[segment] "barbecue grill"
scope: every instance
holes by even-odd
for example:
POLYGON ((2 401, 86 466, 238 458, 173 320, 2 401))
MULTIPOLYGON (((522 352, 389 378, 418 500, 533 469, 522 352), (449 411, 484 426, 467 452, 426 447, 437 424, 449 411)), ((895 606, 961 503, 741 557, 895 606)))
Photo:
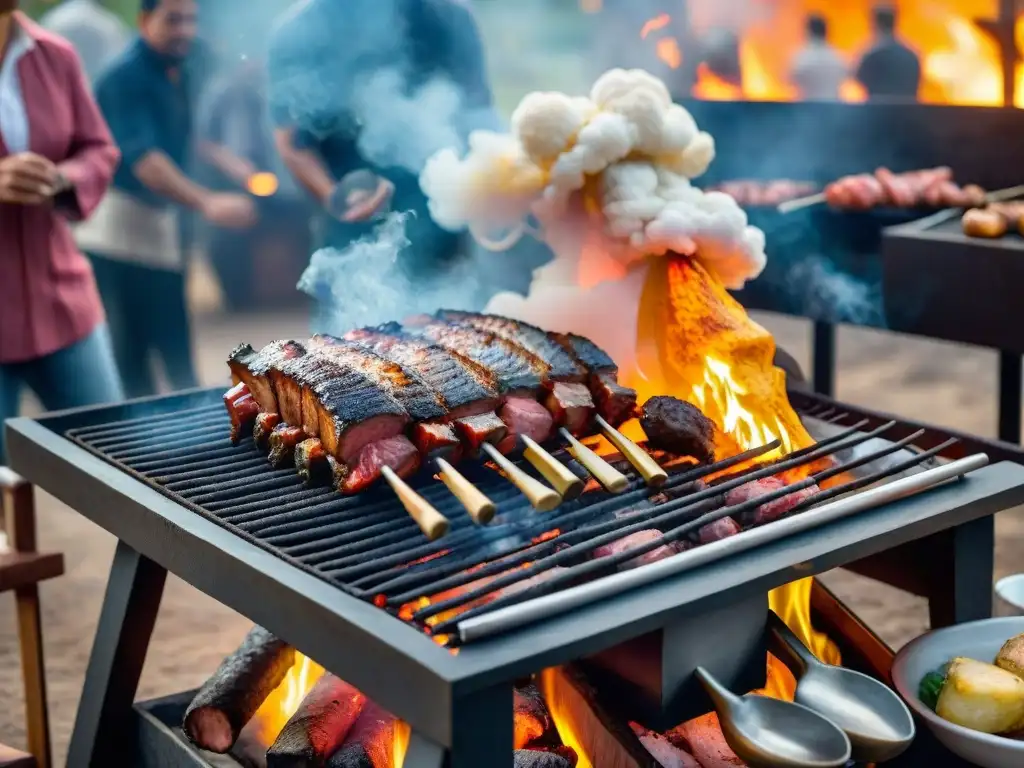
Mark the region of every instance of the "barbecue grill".
POLYGON ((548 667, 588 657, 612 670, 639 637, 661 642, 660 685, 625 687, 636 700, 635 718, 657 724, 660 717, 683 720, 693 665, 707 665, 738 689, 756 687, 750 657, 765 616, 765 593, 782 584, 845 564, 931 598, 933 625, 978 618, 990 614, 993 513, 1024 502, 1024 458, 1015 447, 956 435, 832 403, 818 396, 792 392, 793 404, 816 430, 819 444, 771 466, 730 476, 742 456, 711 468, 733 485, 821 455, 834 455, 846 472, 815 506, 760 528, 638 569, 612 574, 617 558, 577 563, 571 545, 585 549, 653 523, 678 540, 716 514, 711 498, 728 486, 719 481, 706 491, 692 485, 710 469, 677 468, 654 507, 636 475, 628 492, 614 497, 596 487, 551 513, 538 513, 491 469, 466 467, 466 475, 499 506, 494 525, 475 527, 441 483, 422 477, 416 489, 452 520, 449 536, 429 543, 385 490, 344 498, 329 489, 303 488, 291 470, 272 471, 248 441, 231 447, 218 389, 8 422, 11 463, 16 471, 113 533, 119 539, 69 755, 69 765, 111 764, 125 760, 123 734, 133 729, 133 698, 168 570, 269 629, 409 723, 413 730, 405 766, 462 768, 511 763, 512 725, 510 718, 513 680, 548 667), (555 565, 567 568, 551 581, 448 618, 441 612, 555 565), (712 634, 686 659, 671 650, 711 618, 736 624, 735 637, 750 653, 731 660, 735 646, 712 634), (416 600, 500 572, 495 582, 431 604, 416 600), (635 518, 614 515, 628 509, 644 511, 635 518))

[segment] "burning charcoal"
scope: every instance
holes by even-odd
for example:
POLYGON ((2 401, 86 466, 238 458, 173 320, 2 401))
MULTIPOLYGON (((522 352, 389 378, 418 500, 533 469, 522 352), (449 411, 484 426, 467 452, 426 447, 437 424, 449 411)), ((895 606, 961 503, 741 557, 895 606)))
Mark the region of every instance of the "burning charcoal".
POLYGON ((698 532, 700 544, 708 544, 737 534, 741 532, 741 528, 733 518, 728 516, 721 519, 701 527, 698 532))
MULTIPOLYGON (((611 542, 594 550, 593 557, 598 558, 612 556, 619 554, 628 550, 659 539, 662 535, 661 531, 653 529, 638 531, 611 542)), ((618 565, 618 569, 623 571, 673 556, 678 551, 669 545, 663 545, 618 565)))
POLYGON ((266 698, 282 682, 295 660, 295 650, 262 628, 254 627, 237 650, 223 661, 220 666, 199 691, 185 713, 183 729, 194 744, 209 751, 223 754, 229 750, 243 728, 266 698))
POLYGON ((715 424, 694 406, 677 398, 666 396, 655 396, 646 401, 642 407, 640 421, 650 447, 679 455, 691 456, 704 464, 714 460, 715 424))
POLYGON ((700 766, 704 768, 737 768, 747 765, 733 751, 726 742, 720 726, 717 714, 713 712, 682 724, 665 735, 671 743, 695 757, 700 766))
POLYGON ((542 696, 535 686, 529 685, 514 689, 514 748, 518 750, 541 739, 552 730, 553 723, 549 712, 542 696))
MULTIPOLYGON (((741 514, 742 522, 747 525, 759 525, 779 519, 800 502, 818 492, 818 487, 814 484, 808 488, 795 491, 790 494, 773 500, 741 514)), ((749 482, 727 492, 726 503, 731 506, 755 499, 786 487, 786 483, 778 477, 771 476, 749 482)))
POLYGON ((326 768, 394 768, 394 753, 396 718, 371 700, 367 700, 361 713, 349 732, 342 747, 330 757, 326 764, 326 768))
POLYGON ((701 768, 701 766, 692 755, 669 741, 664 737, 635 723, 631 723, 631 727, 643 746, 658 762, 661 768, 701 768))
POLYGON ((552 752, 524 750, 517 750, 514 754, 514 768, 572 768, 573 764, 565 757, 552 752))
POLYGON ((324 673, 302 701, 297 711, 288 721, 267 753, 268 768, 301 768, 324 765, 327 760, 344 742, 363 710, 367 697, 349 684, 329 673, 324 673))

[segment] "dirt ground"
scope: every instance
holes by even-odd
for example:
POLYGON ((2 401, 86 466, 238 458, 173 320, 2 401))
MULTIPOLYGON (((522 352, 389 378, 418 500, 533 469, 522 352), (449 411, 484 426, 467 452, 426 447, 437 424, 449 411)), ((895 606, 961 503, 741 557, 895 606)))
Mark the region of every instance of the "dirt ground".
MULTIPOLYGON (((839 338, 838 398, 849 402, 990 437, 995 433, 996 354, 986 351, 870 331, 843 328, 839 338)), ((42 586, 48 684, 56 765, 63 764, 114 546, 112 537, 43 493, 37 495, 40 546, 66 553, 66 575, 42 586)), ((154 638, 146 663, 139 697, 154 697, 197 686, 240 641, 251 622, 172 577, 168 582, 154 638)), ((824 580, 891 644, 897 648, 926 628, 927 614, 924 602, 870 581, 835 571, 824 580)), ((194 332, 202 381, 213 384, 224 380, 223 353, 242 337, 254 342, 306 331, 305 317, 295 314, 243 318, 201 317, 194 332)), ((0 594, 0 743, 24 744, 21 679, 11 596, 0 594)), ((1024 513, 1019 509, 1003 513, 997 521, 997 576, 1024 569, 1024 513)), ((810 354, 810 325, 794 319, 761 315, 757 318, 776 334, 777 340, 807 368, 810 354)))

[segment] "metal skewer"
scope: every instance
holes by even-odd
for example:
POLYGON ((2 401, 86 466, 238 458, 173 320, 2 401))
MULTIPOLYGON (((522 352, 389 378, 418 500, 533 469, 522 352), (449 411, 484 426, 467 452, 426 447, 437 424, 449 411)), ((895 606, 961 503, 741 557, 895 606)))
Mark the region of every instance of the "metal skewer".
POLYGON ((778 212, 784 214, 794 212, 803 208, 809 207, 826 202, 825 192, 815 194, 782 202, 777 207, 778 212))
POLYGON ((440 478, 452 493, 464 507, 472 520, 479 525, 487 525, 494 517, 496 510, 495 504, 443 458, 437 457, 435 461, 439 469, 440 478))
POLYGON ((627 476, 618 470, 581 442, 563 427, 560 431, 561 436, 568 442, 570 451, 574 458, 608 491, 612 493, 619 493, 625 491, 629 486, 629 481, 627 476))
POLYGON ((415 521, 425 535, 432 541, 444 536, 448 532, 450 525, 449 521, 428 502, 399 477, 390 467, 384 466, 381 470, 382 475, 391 487, 411 518, 415 521))
POLYGON ((661 486, 668 478, 667 472, 643 449, 609 424, 604 418, 598 415, 595 418, 598 425, 607 438, 634 467, 649 486, 656 487, 661 486))
POLYGON ((489 457, 502 471, 506 476, 527 498, 535 509, 542 512, 551 511, 561 504, 562 498, 558 493, 521 470, 490 443, 484 443, 482 447, 489 457))
POLYGON ((566 501, 576 498, 583 492, 584 482, 529 436, 523 435, 521 437, 525 445, 524 456, 545 478, 566 501))

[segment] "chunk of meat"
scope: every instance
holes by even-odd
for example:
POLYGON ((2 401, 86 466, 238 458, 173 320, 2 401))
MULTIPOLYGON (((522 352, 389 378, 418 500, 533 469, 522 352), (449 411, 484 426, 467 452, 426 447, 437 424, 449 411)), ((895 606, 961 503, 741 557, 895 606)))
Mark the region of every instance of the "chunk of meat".
POLYGON ((276 468, 282 468, 294 463, 294 452, 297 445, 308 437, 301 427, 295 427, 285 424, 280 424, 272 430, 269 440, 269 452, 268 457, 272 466, 276 468))
POLYGON ((536 400, 522 397, 510 397, 505 402, 498 414, 501 420, 508 428, 508 435, 497 445, 503 453, 509 453, 516 447, 519 436, 526 435, 541 444, 551 436, 553 428, 553 418, 549 411, 536 400))
POLYGON ((485 441, 498 446, 508 433, 508 428, 494 412, 489 412, 456 420, 454 424, 456 431, 463 441, 467 449, 475 456, 485 441))
POLYGON ((591 376, 590 387, 598 412, 609 422, 614 426, 618 426, 633 417, 636 409, 637 399, 637 390, 619 384, 614 373, 599 373, 591 376))
POLYGON ((515 583, 503 588, 495 597, 501 596, 502 597, 519 594, 533 587, 547 582, 564 573, 567 569, 562 566, 554 566, 548 569, 521 581, 515 583))
MULTIPOLYGON (((661 531, 654 529, 637 531, 595 549, 593 553, 594 558, 613 556, 660 539, 662 535, 661 531)), ((677 554, 677 550, 670 545, 664 544, 655 549, 619 564, 618 570, 626 570, 638 567, 670 557, 677 554)))
POLYGON ((360 492, 376 482, 381 476, 381 469, 387 465, 400 477, 407 477, 416 471, 420 464, 420 456, 414 445, 405 436, 399 435, 369 443, 361 449, 356 459, 351 465, 339 488, 342 493, 351 494, 360 492))
POLYGON ((737 534, 741 532, 741 528, 732 517, 727 516, 721 519, 701 527, 698 531, 698 538, 701 544, 708 544, 737 534))
MULTIPOLYGON (((754 509, 740 514, 745 525, 759 525, 774 521, 783 516, 799 503, 820 491, 816 484, 762 504, 754 509)), ((754 480, 731 490, 726 493, 726 504, 732 506, 761 497, 769 493, 783 489, 787 485, 782 479, 774 476, 754 480)))
POLYGON ((297 445, 294 450, 294 460, 297 472, 305 485, 310 486, 325 484, 330 481, 331 471, 327 458, 327 454, 318 438, 308 438, 297 445))
POLYGON ((258 449, 265 452, 269 450, 269 442, 272 431, 281 423, 281 418, 279 414, 275 413, 270 413, 262 412, 257 415, 253 431, 254 441, 258 449))
POLYGON ((665 735, 667 739, 693 756, 703 768, 742 768, 747 765, 728 745, 722 732, 717 714, 713 712, 681 724, 665 735))
POLYGON ((458 461, 462 454, 462 444, 452 424, 436 422, 420 422, 412 426, 410 434, 413 443, 422 455, 426 456, 433 455, 440 456, 452 462, 458 461))
POLYGON ((702 768, 695 758, 683 749, 673 744, 666 738, 635 723, 631 722, 630 727, 647 752, 657 761, 662 768, 702 768))
POLYGON ((247 387, 243 382, 224 393, 223 398, 230 420, 230 439, 233 444, 237 444, 251 432, 259 412, 259 405, 249 392, 247 387))
POLYGON ((574 434, 582 434, 588 430, 594 410, 594 403, 590 392, 584 384, 557 382, 552 387, 550 392, 545 399, 545 405, 553 417, 556 424, 564 427, 574 434))
POLYGON ((671 396, 655 396, 646 401, 642 407, 640 421, 651 447, 678 455, 691 456, 704 464, 714 460, 715 425, 698 408, 687 402, 671 396))
POLYGON ((305 347, 294 340, 279 340, 270 343, 257 353, 249 344, 240 344, 231 352, 228 361, 233 380, 244 381, 263 412, 280 412, 277 401, 273 369, 288 360, 305 355, 305 347))

